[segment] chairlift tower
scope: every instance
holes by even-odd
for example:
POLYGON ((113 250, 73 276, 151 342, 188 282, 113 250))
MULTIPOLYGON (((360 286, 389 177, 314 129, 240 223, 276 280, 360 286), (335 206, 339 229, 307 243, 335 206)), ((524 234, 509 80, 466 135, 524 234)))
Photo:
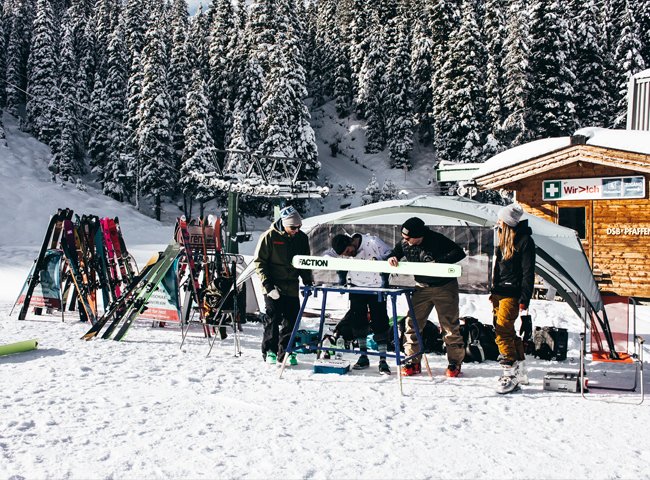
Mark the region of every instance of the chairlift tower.
POLYGON ((298 158, 263 154, 242 150, 229 149, 216 151, 225 154, 225 162, 222 170, 215 161, 215 170, 212 174, 204 175, 194 174, 194 178, 205 186, 228 193, 228 227, 226 243, 226 253, 238 253, 238 241, 246 235, 238 231, 239 219, 239 197, 243 194, 251 197, 264 198, 270 198, 279 204, 284 201, 300 199, 323 198, 329 194, 329 188, 325 186, 318 186, 312 181, 297 180, 305 161, 298 158), (265 169, 261 164, 264 160, 270 163, 265 169))

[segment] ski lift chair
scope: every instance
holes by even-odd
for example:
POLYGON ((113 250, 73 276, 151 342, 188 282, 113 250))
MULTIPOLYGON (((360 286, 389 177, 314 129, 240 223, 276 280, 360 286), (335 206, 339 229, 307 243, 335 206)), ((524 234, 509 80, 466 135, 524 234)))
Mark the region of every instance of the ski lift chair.
MULTIPOLYGON (((606 336, 600 323, 592 317, 591 322, 590 348, 592 373, 589 377, 587 386, 583 377, 581 381, 581 392, 584 397, 585 387, 613 391, 622 391, 635 392, 639 386, 640 398, 638 404, 644 403, 643 350, 644 339, 636 333, 636 302, 633 297, 617 296, 603 296, 604 313, 609 325, 617 359, 613 355, 606 340, 606 336), (634 367, 634 378, 630 387, 628 378, 630 367, 634 367), (598 366, 598 370, 593 370, 593 366, 598 366)), ((585 373, 584 364, 586 350, 585 333, 581 337, 581 372, 585 373)))

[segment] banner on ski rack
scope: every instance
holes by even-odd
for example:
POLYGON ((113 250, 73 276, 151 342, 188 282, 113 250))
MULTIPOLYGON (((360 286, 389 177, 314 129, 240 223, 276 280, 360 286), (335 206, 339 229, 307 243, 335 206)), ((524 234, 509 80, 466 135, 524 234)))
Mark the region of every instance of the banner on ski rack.
MULTIPOLYGON (((491 268, 494 249, 494 232, 492 228, 475 226, 428 226, 431 230, 442 234, 454 241, 464 250, 467 257, 457 264, 462 267, 462 276, 458 278, 459 288, 462 293, 481 294, 489 292, 491 283, 491 268)), ((400 225, 390 225, 320 224, 309 232, 310 247, 312 255, 322 255, 330 246, 330 239, 341 233, 351 235, 355 233, 368 234, 379 237, 391 247, 401 240, 400 225)), ((337 274, 333 271, 315 271, 313 271, 315 282, 329 284, 337 283, 337 274)), ((394 286, 414 286, 414 278, 409 275, 391 275, 390 284, 394 286)))
POLYGON ((140 318, 143 319, 176 323, 180 323, 180 315, 177 306, 170 302, 168 295, 159 287, 156 292, 153 293, 148 302, 146 310, 140 314, 140 318))
POLYGON ((177 275, 178 265, 178 258, 174 263, 158 286, 157 290, 152 294, 147 303, 147 309, 140 314, 140 318, 164 322, 180 323, 181 314, 179 296, 178 279, 177 275))
MULTIPOLYGON (((44 262, 44 267, 39 274, 39 281, 34 288, 30 303, 31 307, 43 307, 61 310, 62 303, 61 298, 61 264, 63 253, 59 250, 51 249, 46 252, 44 262)), ((20 295, 17 304, 18 305, 24 304, 27 286, 26 282, 20 295)), ((29 279, 34 273, 34 265, 29 275, 29 279)))

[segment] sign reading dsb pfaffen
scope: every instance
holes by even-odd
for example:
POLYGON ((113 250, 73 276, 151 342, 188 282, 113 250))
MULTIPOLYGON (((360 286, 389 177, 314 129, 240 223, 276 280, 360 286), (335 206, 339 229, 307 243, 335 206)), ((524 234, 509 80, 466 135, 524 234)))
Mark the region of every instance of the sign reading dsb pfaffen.
POLYGON ((628 177, 611 177, 549 180, 543 181, 543 200, 575 200, 598 199, 622 199, 645 198, 646 194, 645 178, 642 176, 632 176, 628 177))

